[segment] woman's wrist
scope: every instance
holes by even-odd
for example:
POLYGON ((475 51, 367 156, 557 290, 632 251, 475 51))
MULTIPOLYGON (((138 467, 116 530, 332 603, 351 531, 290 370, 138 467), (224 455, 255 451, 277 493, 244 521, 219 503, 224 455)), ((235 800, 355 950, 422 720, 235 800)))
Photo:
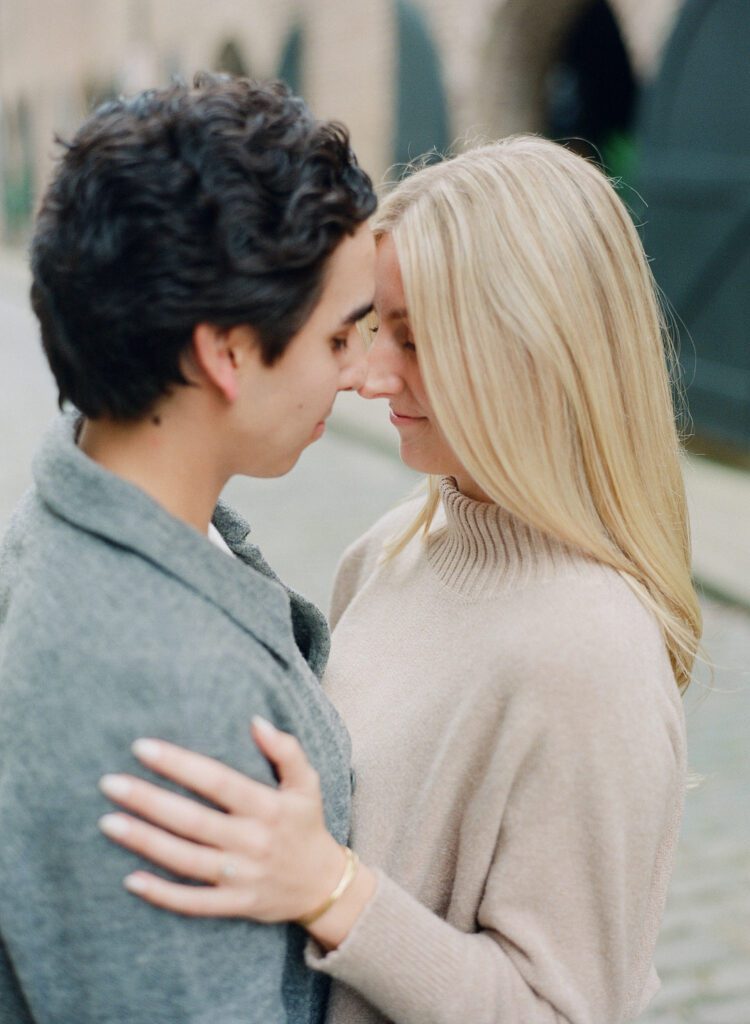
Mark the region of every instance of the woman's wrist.
POLYGON ((345 866, 334 888, 330 891, 319 905, 297 918, 297 923, 307 928, 325 914, 343 895, 353 881, 357 873, 359 862, 357 854, 348 847, 341 847, 337 845, 337 853, 343 854, 345 866))
POLYGON ((347 855, 345 849, 339 846, 341 870, 339 880, 346 883, 344 889, 326 909, 307 924, 303 920, 299 921, 307 930, 324 948, 331 950, 339 946, 346 938, 373 895, 376 887, 376 877, 368 867, 347 855))

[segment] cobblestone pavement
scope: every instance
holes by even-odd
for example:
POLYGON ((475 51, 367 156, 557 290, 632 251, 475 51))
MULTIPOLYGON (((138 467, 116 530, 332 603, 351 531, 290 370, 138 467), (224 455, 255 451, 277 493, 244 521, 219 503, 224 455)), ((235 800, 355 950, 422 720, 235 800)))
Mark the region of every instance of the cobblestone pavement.
MULTIPOLYGON (((705 647, 715 669, 712 684, 703 666, 687 695, 690 766, 704 780, 688 794, 683 832, 657 956, 663 988, 640 1024, 750 1024, 750 755, 750 616, 742 611, 705 598, 705 647)), ((416 479, 391 456, 360 445, 333 431, 306 453, 290 476, 272 481, 234 480, 225 494, 252 522, 254 534, 270 561, 289 582, 325 607, 337 558, 347 543, 414 486, 416 479)), ((28 479, 31 453, 54 409, 54 395, 23 295, 3 277, 0 268, 0 531, 28 479)))
POLYGON ((706 599, 704 644, 713 664, 713 681, 706 667, 701 666, 686 698, 691 770, 703 777, 701 782, 688 792, 681 840, 656 959, 663 986, 643 1020, 643 1024, 750 1024, 750 615, 706 599))

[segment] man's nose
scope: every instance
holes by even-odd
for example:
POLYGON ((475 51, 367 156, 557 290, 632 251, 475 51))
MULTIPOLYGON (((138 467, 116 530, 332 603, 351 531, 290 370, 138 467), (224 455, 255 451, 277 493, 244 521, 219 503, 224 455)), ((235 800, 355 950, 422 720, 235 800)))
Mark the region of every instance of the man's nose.
POLYGON ((403 381, 398 371, 397 360, 384 339, 376 337, 367 355, 365 379, 359 389, 359 394, 364 398, 372 399, 377 398, 388 398, 400 392, 403 387, 403 381))
POLYGON ((364 343, 358 330, 353 330, 348 339, 346 363, 342 370, 340 378, 340 390, 352 390, 359 391, 366 379, 367 367, 367 354, 364 343))

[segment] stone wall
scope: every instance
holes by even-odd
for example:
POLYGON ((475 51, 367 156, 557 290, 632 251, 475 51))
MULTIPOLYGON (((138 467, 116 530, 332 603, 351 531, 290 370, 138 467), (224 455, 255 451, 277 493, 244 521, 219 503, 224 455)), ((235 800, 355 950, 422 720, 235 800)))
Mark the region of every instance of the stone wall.
MULTIPOLYGON (((305 26, 303 92, 319 116, 341 118, 349 127, 362 163, 378 180, 392 161, 396 78, 395 18, 392 0, 202 0, 44 0, 3 0, 0 6, 0 188, 11 173, 20 180, 27 171, 37 197, 50 172, 54 133, 69 134, 95 101, 111 92, 129 92, 168 81, 173 72, 189 76, 198 68, 213 67, 222 48, 231 41, 252 76, 267 77, 276 73, 287 34, 295 23, 305 26), (26 104, 29 139, 19 139, 19 110, 26 104)), ((412 0, 422 11, 441 59, 452 138, 464 140, 539 128, 540 91, 542 79, 569 24, 588 0, 412 0)), ((651 74, 682 0, 610 0, 638 76, 651 74)))

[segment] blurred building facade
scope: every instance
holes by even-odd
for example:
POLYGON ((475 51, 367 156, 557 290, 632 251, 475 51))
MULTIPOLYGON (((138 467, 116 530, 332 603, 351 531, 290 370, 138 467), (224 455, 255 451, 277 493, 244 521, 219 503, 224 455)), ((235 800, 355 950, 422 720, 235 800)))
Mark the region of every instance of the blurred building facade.
MULTIPOLYGON (((209 0, 0 0, 0 242, 22 245, 52 165, 54 134, 69 136, 88 111, 104 98, 168 83, 175 74, 189 80, 197 69, 215 69, 257 78, 282 77, 305 96, 319 117, 340 119, 349 127, 359 159, 376 181, 398 174, 400 166, 431 151, 440 153, 523 130, 544 133, 598 159, 614 178, 636 186, 648 205, 635 210, 656 275, 683 328, 683 369, 696 425, 706 436, 750 450, 750 352, 746 326, 750 319, 750 238, 746 197, 750 192, 750 0, 209 0)), ((636 193, 625 187, 631 207, 636 193)))
POLYGON ((189 79, 196 69, 218 68, 262 78, 283 74, 304 94, 320 117, 338 117, 350 127, 362 164, 379 180, 391 165, 419 156, 425 150, 475 138, 496 137, 518 130, 544 130, 576 102, 561 64, 575 28, 589 13, 612 36, 602 68, 614 90, 616 74, 638 81, 651 76, 682 0, 302 0, 65 0, 0 0, 0 231, 4 241, 22 240, 52 163, 54 133, 68 135, 98 100, 168 82, 175 73, 189 79))

